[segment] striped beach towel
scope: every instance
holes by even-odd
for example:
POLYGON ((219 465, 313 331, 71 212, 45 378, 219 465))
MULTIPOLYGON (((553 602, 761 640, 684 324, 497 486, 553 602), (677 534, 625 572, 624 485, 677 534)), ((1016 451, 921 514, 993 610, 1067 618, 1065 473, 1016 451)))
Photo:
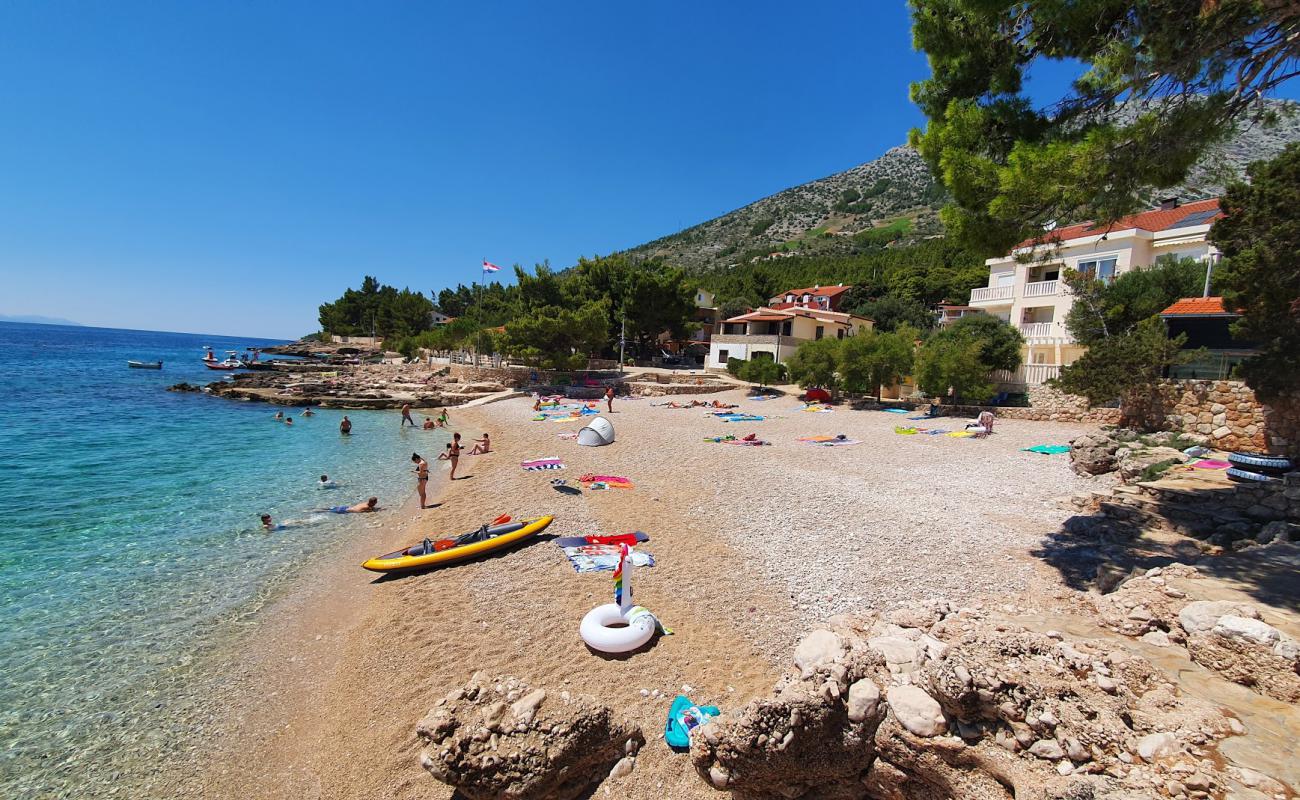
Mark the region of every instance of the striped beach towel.
POLYGON ((526 471, 540 471, 564 469, 565 467, 561 460, 557 457, 551 457, 521 462, 521 467, 526 471))

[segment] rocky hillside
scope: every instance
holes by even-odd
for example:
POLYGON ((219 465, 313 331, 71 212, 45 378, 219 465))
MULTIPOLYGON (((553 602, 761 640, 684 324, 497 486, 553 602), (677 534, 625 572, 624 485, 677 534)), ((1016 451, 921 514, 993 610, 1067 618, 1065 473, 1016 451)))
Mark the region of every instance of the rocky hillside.
MULTIPOLYGON (((936 213, 946 200, 945 190, 936 182, 919 154, 907 146, 898 146, 874 160, 845 171, 779 192, 716 218, 631 249, 629 253, 643 257, 659 256, 694 271, 721 269, 753 259, 781 255, 850 252, 863 247, 943 235, 936 213)), ((1153 193, 1151 200, 1172 194, 1188 200, 1216 196, 1230 178, 1243 174, 1247 163, 1275 155, 1289 142, 1300 141, 1300 116, 1294 103, 1277 102, 1281 117, 1275 125, 1245 124, 1231 140, 1209 155, 1182 186, 1153 193)))

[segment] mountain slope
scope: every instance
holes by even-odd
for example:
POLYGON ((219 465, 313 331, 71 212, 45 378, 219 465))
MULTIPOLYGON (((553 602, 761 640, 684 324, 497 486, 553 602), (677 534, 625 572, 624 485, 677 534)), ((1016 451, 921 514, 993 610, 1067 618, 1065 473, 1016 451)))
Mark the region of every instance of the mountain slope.
MULTIPOLYGON (((756 259, 799 254, 848 253, 894 241, 910 241, 943 234, 937 213, 946 200, 946 192, 935 180, 919 154, 908 146, 894 147, 878 158, 840 173, 793 187, 679 232, 630 249, 627 253, 642 258, 658 256, 692 271, 715 270, 756 259)), ((1251 122, 1242 125, 1233 138, 1207 155, 1182 186, 1152 192, 1148 199, 1153 205, 1161 196, 1176 196, 1185 200, 1219 196, 1228 180, 1244 174, 1247 163, 1274 156, 1290 142, 1300 141, 1300 114, 1295 103, 1270 101, 1281 117, 1272 128, 1251 122)))

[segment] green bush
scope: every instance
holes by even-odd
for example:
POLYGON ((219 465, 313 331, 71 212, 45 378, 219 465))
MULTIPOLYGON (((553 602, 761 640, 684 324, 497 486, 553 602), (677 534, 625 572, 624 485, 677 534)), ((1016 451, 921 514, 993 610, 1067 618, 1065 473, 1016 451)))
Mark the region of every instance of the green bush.
POLYGON ((737 378, 742 378, 741 373, 745 366, 748 362, 742 359, 729 356, 726 367, 728 373, 737 378))

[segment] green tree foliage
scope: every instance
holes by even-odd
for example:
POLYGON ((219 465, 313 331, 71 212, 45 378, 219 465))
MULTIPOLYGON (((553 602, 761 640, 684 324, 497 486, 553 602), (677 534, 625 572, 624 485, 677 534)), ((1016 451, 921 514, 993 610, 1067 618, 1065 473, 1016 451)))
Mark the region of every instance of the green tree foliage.
POLYGON ((590 355, 602 351, 607 344, 609 310, 607 302, 588 302, 576 310, 554 306, 541 306, 506 323, 505 347, 509 351, 537 366, 560 369, 582 368, 590 355))
POLYGON ((738 377, 749 382, 757 384, 761 387, 773 384, 782 378, 786 371, 783 365, 777 363, 770 357, 757 357, 748 361, 740 368, 738 377))
POLYGON ((369 335, 372 329, 378 335, 385 338, 397 338, 408 337, 431 328, 433 303, 420 293, 380 284, 373 276, 365 276, 359 290, 347 289, 339 299, 331 303, 322 304, 319 309, 319 319, 322 329, 330 334, 349 335, 369 335))
POLYGON ((981 402, 992 396, 995 387, 987 376, 991 370, 1016 370, 1022 362, 1021 350, 1024 340, 1016 329, 999 319, 988 314, 974 314, 962 317, 931 335, 916 356, 915 377, 925 394, 945 396, 952 388, 958 397, 974 402, 981 402))
POLYGON ((1108 284, 1089 275, 1067 270, 1062 278, 1075 299, 1064 323, 1077 343, 1091 346, 1113 336, 1124 335, 1134 330, 1140 323, 1157 314, 1181 298, 1201 296, 1204 286, 1206 265, 1193 259, 1162 257, 1150 268, 1125 272, 1108 284))
POLYGON ((842 283, 855 287, 856 302, 861 302, 889 295, 927 306, 950 300, 967 298, 971 289, 985 285, 989 273, 982 259, 945 239, 927 241, 909 247, 872 249, 853 255, 800 256, 741 264, 727 271, 701 276, 701 283, 721 298, 740 298, 752 306, 759 306, 778 293, 793 288, 842 283))
POLYGON ((460 283, 455 289, 445 288, 437 293, 437 305, 439 310, 448 316, 459 317, 466 313, 473 301, 473 291, 469 288, 460 283))
POLYGON ((925 132, 914 131, 911 139, 955 200, 942 214, 949 233, 978 253, 999 256, 1019 241, 1039 235, 1048 221, 1086 219, 1110 221, 1139 209, 1145 188, 1177 185, 1209 147, 1228 136, 1236 119, 1267 114, 1257 101, 1295 74, 1300 5, 1270 0, 946 0, 912 0, 914 45, 928 55, 932 76, 912 86, 912 97, 929 119, 925 132), (1035 107, 1026 90, 1026 78, 1040 62, 1081 62, 1084 69, 1065 96, 1045 107, 1035 107))
POLYGON ((874 331, 865 331, 842 341, 839 350, 838 374, 843 388, 853 393, 879 395, 881 388, 898 382, 914 368, 915 343, 920 334, 917 330, 903 324, 896 331, 878 333, 874 331))
POLYGON ((983 343, 969 336, 944 336, 936 334, 927 341, 916 355, 914 371, 914 377, 922 391, 929 395, 948 396, 950 389, 957 398, 975 403, 983 402, 994 394, 994 386, 989 379, 989 368, 979 359, 983 343))
POLYGON ((1258 344, 1262 351, 1244 363, 1241 370, 1248 383, 1267 398, 1300 387, 1300 145, 1292 144, 1273 161, 1253 163, 1248 171, 1252 182, 1231 185, 1221 203, 1226 215, 1214 225, 1210 236, 1226 257, 1226 268, 1220 273, 1226 302, 1244 315, 1234 326, 1234 334, 1258 344))
POLYGON ((842 340, 829 338, 802 342, 787 360, 786 367, 790 380, 804 389, 818 387, 833 391, 838 384, 837 373, 840 358, 839 353, 842 340))
POLYGON ((1060 376, 1050 382, 1066 393, 1086 396, 1092 404, 1100 405, 1120 400, 1126 404, 1138 400, 1152 390, 1170 366, 1190 361, 1198 352, 1182 350, 1186 340, 1185 333, 1170 339, 1163 321, 1156 315, 1139 322, 1132 330, 1102 339, 1094 343, 1080 359, 1062 368, 1060 376))
POLYGON ((1016 370, 1022 363, 1022 347, 1025 341, 1018 330, 1007 323, 989 314, 970 314, 957 319, 930 338, 951 337, 955 338, 968 337, 980 343, 979 360, 989 370, 1016 370))
POLYGON ((873 320, 875 331, 886 333, 907 326, 924 332, 935 326, 935 315, 922 303, 892 295, 884 296, 859 302, 851 307, 851 313, 873 320))

